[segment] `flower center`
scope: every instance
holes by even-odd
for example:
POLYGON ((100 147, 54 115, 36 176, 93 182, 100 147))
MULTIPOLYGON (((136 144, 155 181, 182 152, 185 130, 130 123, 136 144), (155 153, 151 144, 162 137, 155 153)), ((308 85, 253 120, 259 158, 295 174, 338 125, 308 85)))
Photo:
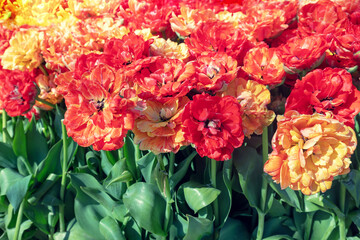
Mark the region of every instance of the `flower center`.
POLYGON ((105 99, 101 99, 103 100, 99 100, 95 101, 97 100, 92 100, 90 101, 95 107, 98 112, 102 111, 104 109, 105 105, 105 99))

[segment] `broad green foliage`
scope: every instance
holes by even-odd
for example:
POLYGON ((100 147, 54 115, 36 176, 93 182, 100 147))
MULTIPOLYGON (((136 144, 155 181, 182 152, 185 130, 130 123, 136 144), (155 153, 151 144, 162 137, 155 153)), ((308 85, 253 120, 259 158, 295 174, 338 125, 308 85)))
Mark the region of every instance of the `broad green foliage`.
MULTIPOLYGON (((0 142, 0 239, 13 239, 16 233, 19 239, 105 239, 192 239, 255 239, 262 225, 263 239, 340 239, 339 225, 344 224, 349 239, 357 239, 360 227, 360 192, 359 188, 360 180, 359 170, 354 169, 347 175, 334 180, 332 188, 324 193, 306 196, 289 188, 283 189, 268 176, 263 173, 263 165, 260 144, 253 145, 256 139, 235 150, 231 160, 212 164, 210 159, 201 158, 191 146, 183 149, 173 156, 169 154, 155 155, 151 152, 139 150, 132 140, 132 132, 127 135, 124 147, 116 151, 95 151, 90 147, 86 148, 78 146, 71 138, 62 139, 61 132, 53 135, 53 142, 43 132, 45 122, 29 122, 18 117, 13 126, 8 119, 9 138, 7 142, 0 142), (62 216, 65 221, 65 230, 60 232, 60 220, 62 216), (266 198, 263 204, 263 186, 266 182, 266 198), (63 183, 65 191, 63 199, 60 194, 63 183), (341 199, 341 191, 345 191, 345 199, 341 199), (66 144, 67 158, 63 159, 66 144), (257 221, 263 216, 263 225, 257 221), (174 165, 170 173, 170 163, 174 165), (63 168, 65 173, 62 184, 63 168)), ((59 131, 58 127, 48 125, 55 133, 59 131)), ((58 116, 56 113, 51 119, 56 124, 58 116)))

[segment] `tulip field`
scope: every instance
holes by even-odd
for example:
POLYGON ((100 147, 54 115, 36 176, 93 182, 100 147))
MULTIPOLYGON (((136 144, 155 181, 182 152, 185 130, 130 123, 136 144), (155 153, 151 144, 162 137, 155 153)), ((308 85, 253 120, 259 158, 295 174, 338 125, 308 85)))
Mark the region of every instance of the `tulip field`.
POLYGON ((360 149, 357 145, 360 135, 360 0, 106 0, 0 0, 0 240, 115 240, 170 239, 199 240, 203 239, 224 240, 251 239, 279 240, 360 240, 360 149))

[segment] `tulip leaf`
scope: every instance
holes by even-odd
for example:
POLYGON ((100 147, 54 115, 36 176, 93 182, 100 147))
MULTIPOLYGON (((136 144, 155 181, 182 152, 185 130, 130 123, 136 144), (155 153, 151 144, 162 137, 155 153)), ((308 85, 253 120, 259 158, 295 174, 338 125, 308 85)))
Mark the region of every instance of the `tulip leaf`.
POLYGON ((69 240, 73 239, 80 240, 86 240, 93 239, 93 236, 90 235, 88 230, 87 229, 85 230, 81 228, 78 222, 74 222, 76 223, 70 225, 70 226, 66 232, 58 232, 54 234, 54 240, 69 240))
POLYGON ((140 170, 143 177, 147 183, 154 183, 153 179, 152 178, 152 172, 154 168, 156 165, 156 155, 151 152, 150 152, 146 154, 146 155, 139 159, 138 164, 140 170))
POLYGON ((170 177, 169 182, 171 187, 174 188, 183 178, 186 174, 191 163, 194 157, 196 156, 197 152, 195 151, 193 151, 185 160, 180 163, 178 169, 174 175, 170 177))
POLYGON ((188 215, 187 214, 188 222, 188 230, 183 240, 199 240, 204 239, 204 237, 211 235, 213 232, 213 222, 208 219, 204 218, 198 218, 188 215))
POLYGON ((118 224, 112 217, 108 216, 107 216, 101 220, 99 224, 100 226, 100 230, 101 234, 105 237, 106 240, 125 240, 125 237, 124 237, 118 224))
POLYGON ((126 161, 127 166, 129 171, 132 175, 133 177, 137 179, 138 176, 137 175, 138 170, 137 165, 135 154, 135 147, 132 139, 131 139, 128 134, 125 138, 125 142, 123 147, 124 151, 124 154, 126 161))
POLYGON ((334 217, 330 214, 320 211, 319 211, 314 215, 313 222, 312 231, 310 239, 314 239, 325 240, 329 239, 329 237, 334 229, 336 228, 336 221, 334 217))
POLYGON ((156 186, 152 184, 141 182, 139 182, 132 185, 128 188, 126 192, 123 196, 123 200, 126 207, 139 226, 143 228, 152 233, 163 236, 167 236, 163 226, 165 215, 166 202, 156 186))
POLYGON ((126 186, 125 182, 128 182, 132 180, 132 175, 128 170, 127 172, 127 167, 125 162, 124 158, 116 162, 114 166, 113 165, 107 177, 104 181, 103 184, 105 187, 108 193, 112 195, 115 199, 120 199, 125 192, 126 190, 126 186))
POLYGON ((62 140, 60 140, 50 149, 45 158, 39 165, 36 172, 36 177, 37 181, 42 182, 43 182, 46 177, 51 173, 56 174, 61 174, 60 154, 62 149, 62 140))
POLYGON ((345 184, 344 185, 352 197, 355 201, 357 209, 358 207, 359 209, 360 199, 360 171, 355 169, 352 169, 349 174, 347 174, 346 178, 344 178, 341 182, 341 184, 345 184))
POLYGON ((184 187, 184 193, 185 199, 190 208, 196 213, 196 212, 212 203, 219 195, 221 191, 218 189, 209 186, 205 186, 197 183, 195 182, 188 182, 184 187))
POLYGON ((15 212, 17 210, 20 204, 23 200, 28 190, 30 181, 32 177, 32 175, 28 175, 27 177, 22 177, 24 178, 20 179, 10 186, 9 187, 7 190, 6 195, 11 205, 13 206, 15 212))
POLYGON ((233 155, 233 161, 239 176, 239 180, 243 193, 246 197, 252 207, 259 209, 260 203, 262 183, 263 172, 263 168, 262 157, 257 153, 255 149, 248 147, 242 147, 234 150, 233 155))
POLYGON ((6 143, 0 142, 0 167, 7 168, 15 168, 16 166, 16 162, 17 158, 13 151, 12 147, 6 143))
POLYGON ((14 152, 16 156, 21 156, 27 159, 27 158, 26 137, 22 120, 19 118, 17 121, 15 129, 15 133, 13 141, 13 145, 12 145, 14 152))
POLYGON ((28 160, 33 169, 36 169, 40 162, 44 160, 48 153, 48 150, 47 141, 45 137, 37 131, 36 127, 35 118, 32 118, 32 120, 28 126, 27 128, 26 137, 26 148, 28 160))
POLYGON ((232 218, 228 218, 224 225, 221 229, 220 231, 220 235, 219 240, 235 240, 239 239, 239 236, 241 236, 241 239, 250 239, 250 235, 245 225, 245 224, 238 220, 232 218))

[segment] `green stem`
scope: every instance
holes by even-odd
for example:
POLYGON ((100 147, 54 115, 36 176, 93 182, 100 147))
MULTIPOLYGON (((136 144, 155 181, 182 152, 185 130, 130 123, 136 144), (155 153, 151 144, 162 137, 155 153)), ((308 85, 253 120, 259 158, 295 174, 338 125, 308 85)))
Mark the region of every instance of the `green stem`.
POLYGON ((60 198, 62 202, 59 207, 59 214, 60 228, 60 232, 64 232, 65 230, 65 205, 64 200, 66 185, 66 177, 67 165, 68 153, 67 136, 66 129, 62 119, 62 132, 63 146, 63 150, 62 169, 61 188, 60 189, 60 198))
POLYGON ((36 95, 35 100, 49 106, 53 108, 55 108, 55 105, 46 101, 47 100, 42 99, 37 96, 36 95))
POLYGON ((163 156, 160 154, 157 155, 157 160, 160 166, 160 169, 163 171, 165 171, 165 166, 163 160, 163 156))
POLYGON ((345 240, 346 238, 346 234, 345 217, 346 216, 345 209, 346 191, 346 190, 345 186, 341 183, 340 184, 340 196, 339 203, 342 214, 338 214, 339 225, 340 239, 341 240, 345 240))
POLYGON ((171 177, 173 175, 174 171, 175 155, 173 152, 170 152, 169 165, 169 177, 171 177))
POLYGON ((48 72, 47 71, 41 63, 39 66, 39 68, 45 76, 49 76, 48 72))
POLYGON ((16 222, 15 231, 14 235, 13 240, 18 240, 19 238, 20 228, 22 220, 24 208, 26 200, 26 198, 24 198, 20 205, 18 213, 16 222))
MULTIPOLYGON (((213 209, 215 218, 214 223, 214 238, 215 240, 219 238, 219 229, 217 229, 219 226, 219 212, 218 199, 216 198, 213 203, 213 209)), ((216 183, 217 165, 217 161, 213 159, 211 159, 210 162, 210 177, 211 183, 214 188, 216 188, 216 183)))
MULTIPOLYGON (((171 193, 169 182, 168 174, 167 174, 164 180, 164 193, 166 200, 166 207, 165 212, 164 227, 165 231, 168 231, 169 223, 170 225, 171 211, 171 202, 172 198, 171 193)), ((160 166, 160 169, 165 172, 165 167, 162 154, 158 154, 157 157, 158 162, 160 166)), ((163 191, 162 189, 159 190, 163 191)), ((166 239, 166 238, 167 237, 163 238, 166 239)))
POLYGON ((7 128, 7 115, 4 109, 2 109, 2 134, 3 142, 6 143, 7 139, 6 140, 6 135, 5 131, 7 128))
MULTIPOLYGON (((261 200, 260 198, 260 208, 262 212, 258 211, 258 225, 257 238, 255 239, 259 240, 262 239, 264 230, 265 212, 266 205, 267 191, 268 185, 265 177, 262 174, 261 200)), ((262 150, 263 164, 267 161, 268 157, 268 128, 264 126, 262 137, 262 150)))
POLYGON ((258 212, 258 229, 256 238, 257 240, 261 240, 263 238, 264 226, 265 218, 265 214, 262 212, 258 212))

